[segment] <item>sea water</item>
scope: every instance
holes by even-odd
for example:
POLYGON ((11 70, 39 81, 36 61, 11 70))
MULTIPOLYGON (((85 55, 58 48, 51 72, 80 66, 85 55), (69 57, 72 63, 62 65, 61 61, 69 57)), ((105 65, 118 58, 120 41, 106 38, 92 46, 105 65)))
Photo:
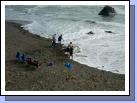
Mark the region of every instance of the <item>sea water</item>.
POLYGON ((63 44, 66 45, 70 42, 71 42, 75 45, 74 52, 74 60, 82 64, 83 64, 100 69, 117 73, 124 74, 125 74, 125 9, 124 5, 115 5, 111 6, 114 7, 117 13, 117 15, 113 17, 105 17, 98 15, 98 14, 104 6, 103 5, 93 6, 79 6, 65 5, 67 6, 61 5, 55 6, 42 5, 38 6, 34 5, 25 6, 25 5, 16 6, 16 5, 12 6, 8 5, 5 9, 5 16, 6 20, 21 21, 28 21, 29 23, 25 23, 23 24, 23 28, 30 31, 30 32, 47 38, 51 38, 53 34, 57 34, 58 35, 62 34, 63 36, 63 44), (107 33, 104 31, 111 31, 114 33, 107 33), (95 34, 86 34, 91 31, 95 34))

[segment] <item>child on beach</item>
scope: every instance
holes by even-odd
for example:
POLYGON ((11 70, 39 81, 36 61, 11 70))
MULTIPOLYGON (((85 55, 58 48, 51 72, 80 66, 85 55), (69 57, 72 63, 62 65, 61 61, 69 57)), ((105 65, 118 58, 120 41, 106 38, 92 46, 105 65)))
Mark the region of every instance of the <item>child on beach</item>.
POLYGON ((66 80, 71 80, 73 77, 72 68, 73 70, 73 64, 68 62, 67 63, 66 61, 65 66, 67 69, 67 71, 65 71, 66 76, 66 80))

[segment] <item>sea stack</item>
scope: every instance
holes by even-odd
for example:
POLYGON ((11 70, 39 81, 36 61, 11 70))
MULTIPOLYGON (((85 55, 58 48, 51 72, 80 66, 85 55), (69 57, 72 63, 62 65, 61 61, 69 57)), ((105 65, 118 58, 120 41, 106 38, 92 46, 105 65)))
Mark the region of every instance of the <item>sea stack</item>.
POLYGON ((110 6, 105 6, 99 13, 98 15, 109 16, 115 16, 116 14, 116 12, 114 8, 110 6))

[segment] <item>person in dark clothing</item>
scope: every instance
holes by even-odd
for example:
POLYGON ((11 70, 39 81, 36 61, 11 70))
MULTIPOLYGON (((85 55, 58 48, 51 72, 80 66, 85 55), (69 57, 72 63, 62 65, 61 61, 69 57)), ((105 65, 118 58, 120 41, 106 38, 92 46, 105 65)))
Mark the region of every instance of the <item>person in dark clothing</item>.
POLYGON ((73 60, 73 47, 70 47, 69 50, 70 58, 71 56, 73 60))
POLYGON ((62 37, 62 33, 58 38, 58 43, 62 44, 61 43, 62 37))
POLYGON ((69 49, 68 45, 65 49, 64 47, 64 53, 66 57, 67 55, 68 59, 70 57, 69 54, 69 49))
POLYGON ((20 60, 20 53, 18 51, 16 54, 16 59, 19 60, 20 60))
POLYGON ((72 57, 73 60, 73 45, 71 41, 68 46, 69 50, 69 57, 72 57))
POLYGON ((22 62, 25 62, 26 60, 26 58, 24 54, 22 54, 21 59, 22 62))
POLYGON ((52 38, 52 47, 55 47, 56 43, 56 34, 54 34, 52 38))

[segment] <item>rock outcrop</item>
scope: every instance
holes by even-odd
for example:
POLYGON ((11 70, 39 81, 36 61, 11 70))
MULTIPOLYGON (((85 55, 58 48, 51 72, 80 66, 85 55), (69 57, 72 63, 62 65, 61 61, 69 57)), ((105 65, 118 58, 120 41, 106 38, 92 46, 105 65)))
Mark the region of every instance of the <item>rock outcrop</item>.
POLYGON ((107 33, 114 33, 111 31, 104 31, 107 33))
POLYGON ((116 14, 116 12, 114 8, 110 6, 105 6, 99 13, 98 15, 109 16, 115 16, 116 14))
POLYGON ((90 32, 86 33, 87 34, 89 35, 94 34, 91 30, 90 32))

